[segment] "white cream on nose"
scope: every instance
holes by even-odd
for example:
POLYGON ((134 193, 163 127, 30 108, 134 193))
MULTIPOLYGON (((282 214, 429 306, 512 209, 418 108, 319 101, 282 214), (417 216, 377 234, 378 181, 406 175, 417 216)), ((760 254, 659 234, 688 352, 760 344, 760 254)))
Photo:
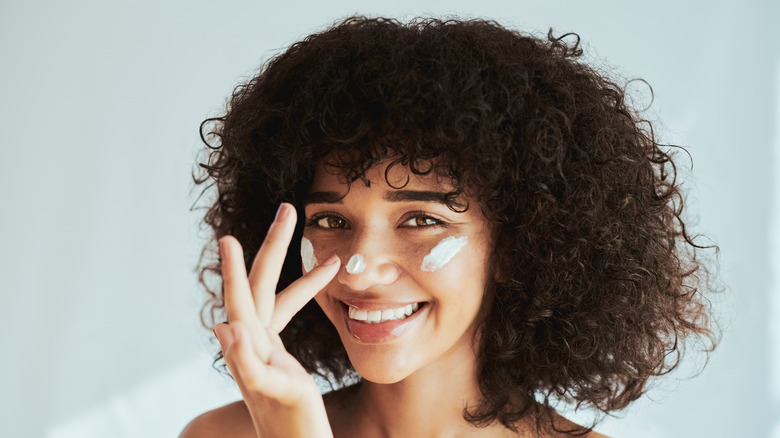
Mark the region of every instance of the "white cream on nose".
POLYGON ((357 274, 362 272, 366 269, 366 264, 362 255, 358 254, 354 254, 347 263, 346 267, 346 271, 351 274, 357 274))
POLYGON ((301 257, 304 271, 307 273, 311 271, 315 267, 319 264, 314 254, 314 249, 312 244, 310 240, 305 237, 302 237, 301 244, 301 257))
POLYGON ((444 266, 448 262, 468 243, 468 236, 457 237, 451 236, 443 239, 425 256, 420 267, 421 271, 433 272, 444 266))

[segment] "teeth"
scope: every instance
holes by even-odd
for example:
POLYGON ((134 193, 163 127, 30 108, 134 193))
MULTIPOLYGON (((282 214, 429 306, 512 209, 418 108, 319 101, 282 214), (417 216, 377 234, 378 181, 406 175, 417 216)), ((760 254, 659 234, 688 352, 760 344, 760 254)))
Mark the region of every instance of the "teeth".
POLYGON ((367 317, 366 321, 370 323, 376 323, 381 322, 381 311, 368 311, 367 313, 367 317))
POLYGON ((365 310, 360 310, 354 307, 349 307, 348 314, 350 319, 370 323, 377 323, 395 320, 399 320, 404 319, 411 315, 419 309, 419 303, 414 303, 402 307, 391 309, 367 311, 365 310))

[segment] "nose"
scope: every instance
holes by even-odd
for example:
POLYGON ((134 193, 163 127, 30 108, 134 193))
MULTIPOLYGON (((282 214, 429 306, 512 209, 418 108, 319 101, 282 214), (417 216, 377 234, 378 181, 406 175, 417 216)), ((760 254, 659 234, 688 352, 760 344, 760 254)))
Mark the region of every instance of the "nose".
POLYGON ((366 290, 378 286, 390 285, 398 279, 401 269, 395 261, 395 253, 392 241, 380 235, 365 232, 355 236, 350 249, 350 253, 341 258, 344 264, 337 275, 339 282, 353 290, 358 291, 366 290))

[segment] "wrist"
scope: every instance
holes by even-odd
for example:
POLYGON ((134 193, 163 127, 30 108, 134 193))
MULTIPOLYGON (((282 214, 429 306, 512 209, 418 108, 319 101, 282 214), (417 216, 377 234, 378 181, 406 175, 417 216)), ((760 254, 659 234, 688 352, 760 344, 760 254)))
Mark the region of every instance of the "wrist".
POLYGON ((316 397, 309 396, 303 397, 299 402, 291 405, 283 405, 274 400, 267 400, 263 403, 258 403, 258 409, 252 409, 252 419, 259 438, 333 438, 333 436, 324 403, 321 395, 317 392, 316 397))

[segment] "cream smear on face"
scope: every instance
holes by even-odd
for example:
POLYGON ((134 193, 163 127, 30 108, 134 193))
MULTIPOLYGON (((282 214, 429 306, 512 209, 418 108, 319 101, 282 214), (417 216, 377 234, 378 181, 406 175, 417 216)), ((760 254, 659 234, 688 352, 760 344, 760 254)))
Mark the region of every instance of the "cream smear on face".
POLYGON ((346 271, 351 274, 357 274, 363 272, 366 267, 366 264, 363 258, 360 254, 354 254, 347 263, 346 267, 346 271))
POLYGON ((312 244, 310 240, 305 237, 302 237, 301 244, 301 257, 303 265, 303 268, 306 273, 310 272, 310 271, 319 264, 314 254, 314 249, 312 244))
POLYGON ((457 237, 451 236, 443 239, 425 256, 420 267, 421 271, 434 272, 440 268, 448 262, 468 243, 468 236, 457 237))

